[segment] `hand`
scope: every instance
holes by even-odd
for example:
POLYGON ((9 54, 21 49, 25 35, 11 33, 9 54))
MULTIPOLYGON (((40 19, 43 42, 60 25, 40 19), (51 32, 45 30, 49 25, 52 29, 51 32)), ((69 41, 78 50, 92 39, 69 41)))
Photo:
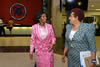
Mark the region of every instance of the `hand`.
POLYGON ((30 59, 33 60, 33 54, 29 54, 30 59))
POLYGON ((53 50, 54 46, 55 45, 50 45, 48 49, 49 49, 49 53, 50 52, 53 50))
POLYGON ((63 55, 62 60, 63 63, 67 62, 65 60, 65 55, 63 55))
POLYGON ((96 67, 96 64, 91 62, 89 63, 89 67, 96 67))

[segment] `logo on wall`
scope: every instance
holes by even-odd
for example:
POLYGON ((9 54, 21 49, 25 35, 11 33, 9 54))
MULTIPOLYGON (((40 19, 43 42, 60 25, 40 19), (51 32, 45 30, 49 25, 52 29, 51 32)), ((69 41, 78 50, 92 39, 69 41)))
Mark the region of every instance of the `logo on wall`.
POLYGON ((10 8, 10 15, 13 19, 17 20, 21 20, 25 18, 27 12, 25 6, 23 4, 19 3, 14 3, 10 8))

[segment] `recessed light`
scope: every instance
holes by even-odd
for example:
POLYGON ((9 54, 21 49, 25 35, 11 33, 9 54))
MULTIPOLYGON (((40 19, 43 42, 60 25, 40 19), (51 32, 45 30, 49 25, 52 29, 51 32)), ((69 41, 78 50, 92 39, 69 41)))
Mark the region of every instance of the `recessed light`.
POLYGON ((94 7, 93 3, 91 6, 92 7, 94 7))
POLYGON ((78 5, 81 6, 82 4, 82 2, 78 2, 78 5))
POLYGON ((70 3, 74 1, 75 0, 67 0, 67 2, 71 2, 70 3))

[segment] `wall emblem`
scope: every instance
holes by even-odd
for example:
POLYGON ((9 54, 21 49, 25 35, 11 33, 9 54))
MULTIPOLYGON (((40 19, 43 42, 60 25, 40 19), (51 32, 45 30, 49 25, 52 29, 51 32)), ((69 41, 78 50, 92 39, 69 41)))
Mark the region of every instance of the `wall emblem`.
POLYGON ((27 12, 25 6, 23 4, 19 3, 14 3, 10 8, 10 15, 13 19, 17 20, 21 20, 25 18, 27 12))

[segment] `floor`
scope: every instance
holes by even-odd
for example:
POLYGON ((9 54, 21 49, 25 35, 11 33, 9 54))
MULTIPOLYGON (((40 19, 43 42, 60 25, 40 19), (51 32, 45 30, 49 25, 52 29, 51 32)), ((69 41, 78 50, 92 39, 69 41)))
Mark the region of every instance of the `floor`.
MULTIPOLYGON (((0 53, 0 67, 34 67, 35 61, 34 57, 33 60, 30 60, 29 55, 27 52, 22 52, 24 53, 0 53)), ((62 63, 61 61, 61 57, 63 56, 56 54, 54 54, 54 67, 67 67, 67 61, 66 63, 62 63)))

